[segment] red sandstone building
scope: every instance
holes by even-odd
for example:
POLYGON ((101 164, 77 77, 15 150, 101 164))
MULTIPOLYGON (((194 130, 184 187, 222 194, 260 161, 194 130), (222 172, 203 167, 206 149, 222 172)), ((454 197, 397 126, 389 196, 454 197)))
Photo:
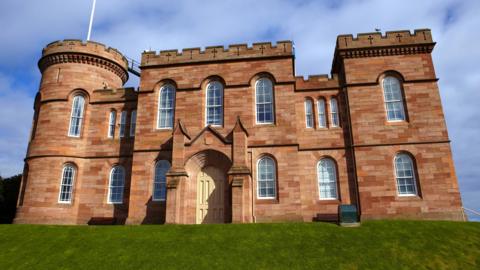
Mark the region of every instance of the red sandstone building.
POLYGON ((27 155, 16 223, 86 224, 100 220, 131 224, 158 223, 240 223, 295 220, 304 221, 336 219, 339 204, 356 204, 362 220, 386 218, 443 219, 458 220, 462 218, 462 206, 431 53, 434 47, 430 30, 416 30, 413 35, 407 31, 338 36, 330 75, 296 77, 292 43, 288 41, 247 45, 185 49, 181 51, 144 52, 142 56, 139 89, 121 88, 128 78, 128 62, 121 52, 98 43, 69 40, 53 42, 46 47, 39 62, 42 79, 35 103, 32 133, 27 155))

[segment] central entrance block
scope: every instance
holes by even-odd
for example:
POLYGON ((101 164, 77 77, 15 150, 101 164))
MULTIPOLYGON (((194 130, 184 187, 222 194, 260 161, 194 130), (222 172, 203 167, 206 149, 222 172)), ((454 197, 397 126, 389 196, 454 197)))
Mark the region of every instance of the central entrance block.
POLYGON ((225 197, 225 186, 226 178, 223 172, 219 169, 212 166, 205 166, 197 175, 197 201, 196 222, 197 224, 220 223, 225 223, 224 199, 225 197))

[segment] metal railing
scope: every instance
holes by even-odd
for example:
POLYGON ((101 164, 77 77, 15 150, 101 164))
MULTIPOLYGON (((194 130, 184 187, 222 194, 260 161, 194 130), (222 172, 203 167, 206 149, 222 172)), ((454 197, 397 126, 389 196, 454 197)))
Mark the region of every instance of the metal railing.
POLYGON ((139 77, 140 77, 140 67, 139 69, 140 64, 139 62, 129 57, 126 57, 126 58, 128 62, 128 71, 133 74, 139 77))
POLYGON ((466 211, 480 217, 480 212, 475 210, 464 207, 462 207, 463 211, 463 215, 464 221, 467 221, 467 218, 465 213, 466 211))

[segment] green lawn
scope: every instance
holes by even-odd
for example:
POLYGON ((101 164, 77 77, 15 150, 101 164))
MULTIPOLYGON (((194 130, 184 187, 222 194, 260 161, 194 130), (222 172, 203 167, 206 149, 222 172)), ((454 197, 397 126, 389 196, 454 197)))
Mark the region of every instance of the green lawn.
POLYGON ((435 222, 415 221, 372 221, 363 223, 360 228, 343 228, 332 224, 318 223, 302 223, 227 225, 92 226, 0 225, 0 269, 233 269, 409 269, 480 269, 480 223, 435 222))

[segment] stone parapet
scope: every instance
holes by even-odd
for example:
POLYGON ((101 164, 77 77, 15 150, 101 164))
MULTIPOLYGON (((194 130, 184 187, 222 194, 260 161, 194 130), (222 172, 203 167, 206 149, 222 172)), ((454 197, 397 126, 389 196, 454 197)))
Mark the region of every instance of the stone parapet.
POLYGON ((42 72, 51 65, 61 63, 75 63, 88 64, 102 67, 114 73, 120 77, 124 83, 128 80, 128 60, 117 50, 97 42, 89 41, 85 42, 80 40, 64 40, 62 41, 56 41, 49 44, 43 49, 41 58, 38 64, 41 71, 42 72))
POLYGON ((231 45, 226 49, 222 46, 216 46, 206 47, 204 51, 199 48, 186 48, 179 52, 178 50, 166 50, 158 52, 150 51, 142 53, 141 67, 158 66, 177 64, 194 63, 231 60, 259 58, 267 58, 289 56, 293 56, 293 46, 291 41, 278 41, 275 46, 271 42, 255 43, 250 47, 246 44, 231 45))

